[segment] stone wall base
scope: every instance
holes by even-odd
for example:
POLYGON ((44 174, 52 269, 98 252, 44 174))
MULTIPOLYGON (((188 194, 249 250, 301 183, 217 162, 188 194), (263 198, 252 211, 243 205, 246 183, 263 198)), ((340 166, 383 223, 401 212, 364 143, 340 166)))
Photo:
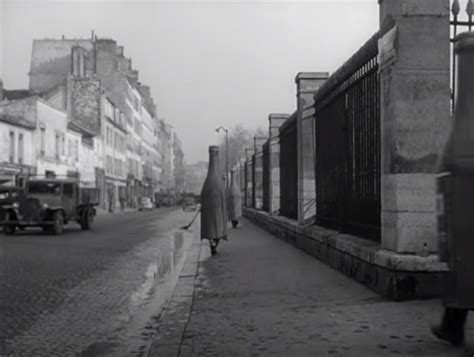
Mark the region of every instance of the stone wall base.
POLYGON ((446 263, 440 262, 438 255, 430 255, 426 257, 410 254, 398 254, 381 248, 380 243, 317 226, 299 226, 296 221, 280 216, 271 216, 265 212, 252 209, 244 208, 243 213, 246 218, 283 240, 301 249, 347 275, 366 285, 387 298, 397 301, 438 297, 441 293, 443 276, 448 269, 446 263))

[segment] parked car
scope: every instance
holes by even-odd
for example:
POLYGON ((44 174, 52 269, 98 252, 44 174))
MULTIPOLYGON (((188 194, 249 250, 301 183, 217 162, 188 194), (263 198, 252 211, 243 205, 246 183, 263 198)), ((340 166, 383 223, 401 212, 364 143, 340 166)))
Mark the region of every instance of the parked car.
POLYGON ((141 197, 139 200, 139 205, 138 209, 139 211, 146 210, 153 210, 154 206, 152 199, 149 197, 141 197))
POLYGON ((74 178, 45 178, 39 179, 33 178, 26 181, 25 191, 18 202, 10 204, 2 205, 5 212, 5 216, 2 222, 5 234, 9 235, 13 235, 17 228, 22 229, 26 227, 40 227, 46 232, 56 235, 63 233, 64 225, 72 221, 77 221, 83 230, 89 230, 93 223, 96 212, 95 206, 99 203, 91 202, 89 198, 81 198, 79 194, 79 180, 74 178))
POLYGON ((186 197, 184 200, 183 207, 182 205, 183 211, 191 210, 192 211, 196 211, 197 209, 197 205, 194 198, 192 197, 186 197))
POLYGON ((18 206, 19 202, 24 192, 23 188, 18 187, 14 186, 0 186, 0 221, 2 224, 5 219, 6 210, 2 207, 11 205, 18 206))

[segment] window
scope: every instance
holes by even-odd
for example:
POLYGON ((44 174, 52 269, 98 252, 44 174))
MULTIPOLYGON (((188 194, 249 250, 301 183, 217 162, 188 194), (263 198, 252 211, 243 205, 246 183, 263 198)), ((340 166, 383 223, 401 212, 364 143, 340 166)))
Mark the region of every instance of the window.
POLYGON ((113 160, 111 156, 107 155, 106 158, 106 173, 109 174, 113 174, 113 160))
POLYGON ((23 134, 20 133, 18 136, 18 162, 19 164, 23 164, 24 154, 24 143, 23 134))
POLYGON ((41 128, 40 129, 40 154, 41 156, 45 156, 45 128, 43 127, 41 128))
POLYGON ((74 185, 71 183, 64 183, 63 186, 63 194, 66 196, 73 197, 74 193, 74 185))
POLYGON ((137 111, 138 113, 140 105, 139 100, 134 94, 133 99, 133 106, 136 112, 137 111))
POLYGON ((133 127, 133 119, 131 115, 129 114, 127 115, 126 116, 126 120, 128 125, 133 127))
POLYGON ((65 136, 66 135, 62 134, 61 147, 61 155, 64 156, 65 156, 65 145, 66 147, 65 140, 65 136))
POLYGON ((56 133, 55 136, 55 158, 58 159, 59 159, 60 151, 60 137, 59 133, 56 133))
MULTIPOLYGON (((54 182, 48 182, 40 181, 36 182, 31 180, 28 184, 28 192, 34 194, 52 194, 59 195, 61 187, 60 183, 54 182)), ((48 171, 46 171, 46 175, 48 175, 48 171)))
POLYGON ((75 140, 75 161, 78 162, 79 160, 79 141, 77 140, 75 140))
POLYGON ((12 130, 10 133, 10 144, 9 159, 10 163, 13 163, 15 158, 15 134, 12 130))
POLYGON ((114 107, 112 103, 107 99, 106 98, 105 105, 105 114, 108 118, 113 119, 114 117, 114 107))
POLYGON ((113 147, 114 142, 113 141, 113 133, 112 128, 108 127, 107 126, 106 133, 106 141, 109 146, 113 147))
POLYGON ((123 174, 123 164, 122 160, 118 159, 115 159, 114 162, 114 172, 115 176, 122 176, 123 174))

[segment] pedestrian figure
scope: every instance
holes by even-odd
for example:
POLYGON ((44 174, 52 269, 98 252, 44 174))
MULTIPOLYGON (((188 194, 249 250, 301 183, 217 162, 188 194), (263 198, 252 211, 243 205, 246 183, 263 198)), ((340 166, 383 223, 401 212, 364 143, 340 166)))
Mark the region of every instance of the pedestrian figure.
POLYGON ((474 266, 472 258, 474 254, 474 245, 472 241, 472 235, 474 231, 474 221, 472 217, 472 203, 474 199, 474 118, 472 114, 474 110, 474 104, 471 97, 474 90, 474 73, 471 66, 474 56, 474 35, 470 33, 465 33, 455 37, 454 46, 458 65, 455 108, 454 115, 454 125, 444 154, 442 158, 441 169, 445 174, 438 179, 439 197, 442 197, 439 215, 439 232, 440 254, 441 260, 446 261, 449 267, 446 277, 443 298, 444 312, 439 325, 432 327, 432 332, 439 338, 447 341, 454 345, 463 345, 465 336, 464 332, 468 311, 474 309, 474 266))
POLYGON ((123 196, 122 196, 119 198, 121 211, 124 211, 125 204, 125 200, 123 196))
POLYGON ((201 193, 201 239, 208 239, 212 255, 217 254, 217 247, 221 239, 227 240, 227 223, 226 192, 223 182, 218 173, 218 146, 209 146, 209 163, 208 172, 201 193))
POLYGON ((228 190, 228 206, 229 220, 231 221, 233 229, 237 227, 239 223, 239 219, 242 215, 242 209, 241 194, 239 186, 236 179, 235 171, 234 168, 231 172, 231 177, 230 186, 228 190))
POLYGON ((113 213, 113 207, 114 195, 113 188, 109 188, 108 192, 109 208, 109 212, 112 213, 113 213))

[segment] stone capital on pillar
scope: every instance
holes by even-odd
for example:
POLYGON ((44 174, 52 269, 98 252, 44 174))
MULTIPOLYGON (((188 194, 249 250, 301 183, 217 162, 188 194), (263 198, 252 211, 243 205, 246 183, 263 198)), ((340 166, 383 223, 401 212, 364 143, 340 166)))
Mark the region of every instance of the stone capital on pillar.
POLYGON ((327 79, 329 75, 327 72, 301 72, 296 75, 295 81, 297 88, 297 118, 298 172, 298 223, 304 225, 316 215, 316 208, 315 165, 314 110, 314 94, 327 79))
POLYGON ((391 28, 385 28, 379 43, 379 57, 381 120, 381 212, 382 248, 401 253, 429 254, 437 252, 436 182, 437 163, 450 129, 450 63, 449 0, 416 1, 408 0, 381 0, 380 5, 380 13, 381 25, 391 23, 391 28))
POLYGON ((269 120, 269 135, 270 139, 273 139, 279 136, 279 127, 289 118, 289 114, 283 113, 285 114, 279 113, 271 113, 268 118, 269 120))
POLYGON ((398 22, 402 17, 423 16, 438 16, 442 17, 449 16, 449 0, 431 0, 427 1, 407 0, 379 0, 379 15, 380 27, 383 28, 387 21, 393 21, 398 22))

